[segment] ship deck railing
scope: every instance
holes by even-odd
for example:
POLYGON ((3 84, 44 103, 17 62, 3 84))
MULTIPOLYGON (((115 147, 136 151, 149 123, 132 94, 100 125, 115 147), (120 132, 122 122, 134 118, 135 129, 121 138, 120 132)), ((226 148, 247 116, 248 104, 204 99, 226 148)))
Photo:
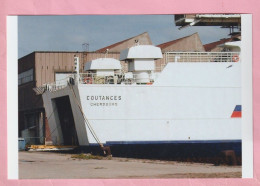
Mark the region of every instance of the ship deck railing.
POLYGON ((163 70, 163 69, 168 63, 173 62, 236 62, 240 61, 240 52, 166 52, 165 54, 164 52, 163 60, 156 64, 156 72, 159 72, 163 70))
POLYGON ((42 86, 37 87, 33 88, 33 89, 36 94, 36 95, 40 95, 44 93, 45 91, 54 92, 58 90, 60 90, 66 88, 68 85, 68 81, 64 81, 64 79, 62 83, 58 81, 58 82, 47 83, 42 85, 42 86))
MULTIPOLYGON (((87 85, 92 84, 103 85, 101 84, 108 85, 118 84, 127 85, 139 84, 142 85, 149 85, 153 84, 154 80, 158 77, 158 73, 152 73, 152 72, 148 74, 148 77, 141 79, 143 78, 139 78, 138 79, 136 74, 128 73, 115 73, 112 75, 99 75, 96 73, 91 73, 87 72, 89 73, 80 73, 78 79, 78 83, 81 84, 85 84, 87 85), (145 82, 142 81, 144 80, 145 82)), ((48 83, 45 84, 39 87, 36 87, 32 89, 35 91, 36 95, 40 95, 44 93, 46 91, 53 92, 66 88, 69 84, 73 84, 75 83, 75 79, 77 79, 76 74, 72 74, 74 75, 69 76, 64 79, 60 80, 56 80, 56 82, 48 83), (69 79, 73 79, 72 81, 69 79)))
POLYGON ((167 62, 235 62, 234 57, 239 57, 240 53, 238 52, 169 52, 165 53, 166 58, 165 58, 167 62))
POLYGON ((129 72, 124 73, 118 72, 111 75, 99 75, 96 73, 92 73, 88 72, 86 73, 80 73, 79 82, 81 84, 122 84, 126 85, 139 84, 144 84, 151 85, 158 76, 158 73, 156 73, 150 72, 147 77, 141 78, 136 74, 129 72))
MULTIPOLYGON (((241 61, 239 52, 167 52, 162 55, 164 55, 163 59, 156 62, 155 68, 154 72, 149 72, 149 77, 145 77, 146 80, 144 82, 139 76, 137 79, 137 75, 133 73, 132 74, 128 72, 124 73, 117 71, 112 75, 99 75, 96 73, 90 72, 80 73, 78 79, 80 84, 122 84, 126 85, 141 84, 151 85, 156 80, 160 73, 168 63, 177 62, 237 62, 241 61)), ((75 74, 73 74, 69 77, 66 77, 66 79, 61 80, 51 83, 47 83, 40 87, 33 88, 37 95, 42 94, 46 90, 51 92, 59 90, 64 88, 68 86, 69 78, 75 78, 75 74)))

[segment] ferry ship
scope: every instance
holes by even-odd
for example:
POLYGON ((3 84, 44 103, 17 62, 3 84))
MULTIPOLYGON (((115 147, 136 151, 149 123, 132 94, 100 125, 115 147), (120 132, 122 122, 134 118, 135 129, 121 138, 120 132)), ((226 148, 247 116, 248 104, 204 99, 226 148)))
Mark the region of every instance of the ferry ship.
POLYGON ((84 73, 79 73, 79 58, 75 55, 75 73, 71 74, 63 83, 51 83, 38 88, 42 93, 44 105, 50 128, 53 144, 60 145, 77 145, 84 149, 89 149, 99 146, 110 146, 113 156, 120 156, 168 158, 195 157, 213 157, 222 151, 229 150, 234 151, 237 157, 241 157, 241 114, 242 110, 241 101, 241 72, 240 41, 227 43, 223 46, 229 52, 199 53, 194 52, 184 53, 168 53, 169 59, 160 73, 156 68, 155 60, 162 58, 161 48, 149 45, 137 45, 120 52, 120 60, 109 58, 102 58, 87 62, 84 66, 84 73), (120 61, 124 61, 128 64, 128 71, 123 73, 120 61))

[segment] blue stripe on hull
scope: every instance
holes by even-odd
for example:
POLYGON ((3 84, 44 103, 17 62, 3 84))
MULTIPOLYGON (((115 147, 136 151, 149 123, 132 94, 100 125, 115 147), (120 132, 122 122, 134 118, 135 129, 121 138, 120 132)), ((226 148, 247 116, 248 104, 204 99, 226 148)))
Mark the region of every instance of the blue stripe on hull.
POLYGON ((236 105, 236 106, 234 110, 235 111, 242 111, 242 106, 240 105, 236 105))
MULTIPOLYGON (((236 156, 241 158, 241 140, 194 140, 186 141, 181 141, 108 141, 104 146, 110 146, 113 156, 122 157, 145 158, 170 159, 180 160, 184 158, 192 158, 198 159, 202 158, 207 159, 214 158, 219 155, 223 151, 230 150, 234 151, 236 156)), ((90 144, 90 146, 86 146, 81 148, 88 149, 99 148, 97 144, 90 144)))
POLYGON ((198 144, 203 143, 201 144, 210 143, 241 143, 241 140, 185 140, 181 140, 179 141, 107 141, 106 144, 109 145, 121 145, 126 144, 131 145, 131 144, 135 145, 142 144, 190 144, 197 143, 198 144))

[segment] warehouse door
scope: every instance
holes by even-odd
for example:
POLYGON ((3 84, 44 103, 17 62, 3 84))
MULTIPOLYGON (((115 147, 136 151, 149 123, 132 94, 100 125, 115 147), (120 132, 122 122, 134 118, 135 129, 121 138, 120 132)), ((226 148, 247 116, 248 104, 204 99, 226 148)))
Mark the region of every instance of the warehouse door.
POLYGON ((55 76, 55 81, 57 86, 63 86, 67 85, 67 84, 69 77, 73 77, 73 74, 71 73, 57 73, 56 71, 55 76))
POLYGON ((55 98, 57 109, 58 114, 60 122, 61 129, 63 136, 64 145, 78 145, 78 141, 76 129, 73 115, 71 105, 69 98, 69 96, 62 96, 64 97, 55 98))

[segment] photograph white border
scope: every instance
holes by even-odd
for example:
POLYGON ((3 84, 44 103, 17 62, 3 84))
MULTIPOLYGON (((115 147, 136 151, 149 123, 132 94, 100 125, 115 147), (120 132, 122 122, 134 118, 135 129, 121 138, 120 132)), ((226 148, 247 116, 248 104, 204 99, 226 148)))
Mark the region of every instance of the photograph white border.
POLYGON ((242 14, 241 19, 241 31, 242 35, 241 44, 241 55, 243 60, 241 64, 242 72, 242 77, 241 81, 242 85, 242 178, 253 178, 253 92, 252 79, 253 75, 252 70, 252 20, 252 14, 242 14))
MULTIPOLYGON (((19 179, 18 160, 18 16, 7 16, 7 147, 8 179, 19 179)), ((241 66, 242 70, 242 115, 242 178, 253 178, 253 104, 252 95, 253 97, 252 86, 252 14, 242 14, 241 18, 242 26, 241 24, 242 32, 242 41, 241 53, 243 61, 241 66)))
POLYGON ((7 16, 7 161, 8 165, 7 166, 8 179, 18 179, 18 122, 18 16, 7 16))

